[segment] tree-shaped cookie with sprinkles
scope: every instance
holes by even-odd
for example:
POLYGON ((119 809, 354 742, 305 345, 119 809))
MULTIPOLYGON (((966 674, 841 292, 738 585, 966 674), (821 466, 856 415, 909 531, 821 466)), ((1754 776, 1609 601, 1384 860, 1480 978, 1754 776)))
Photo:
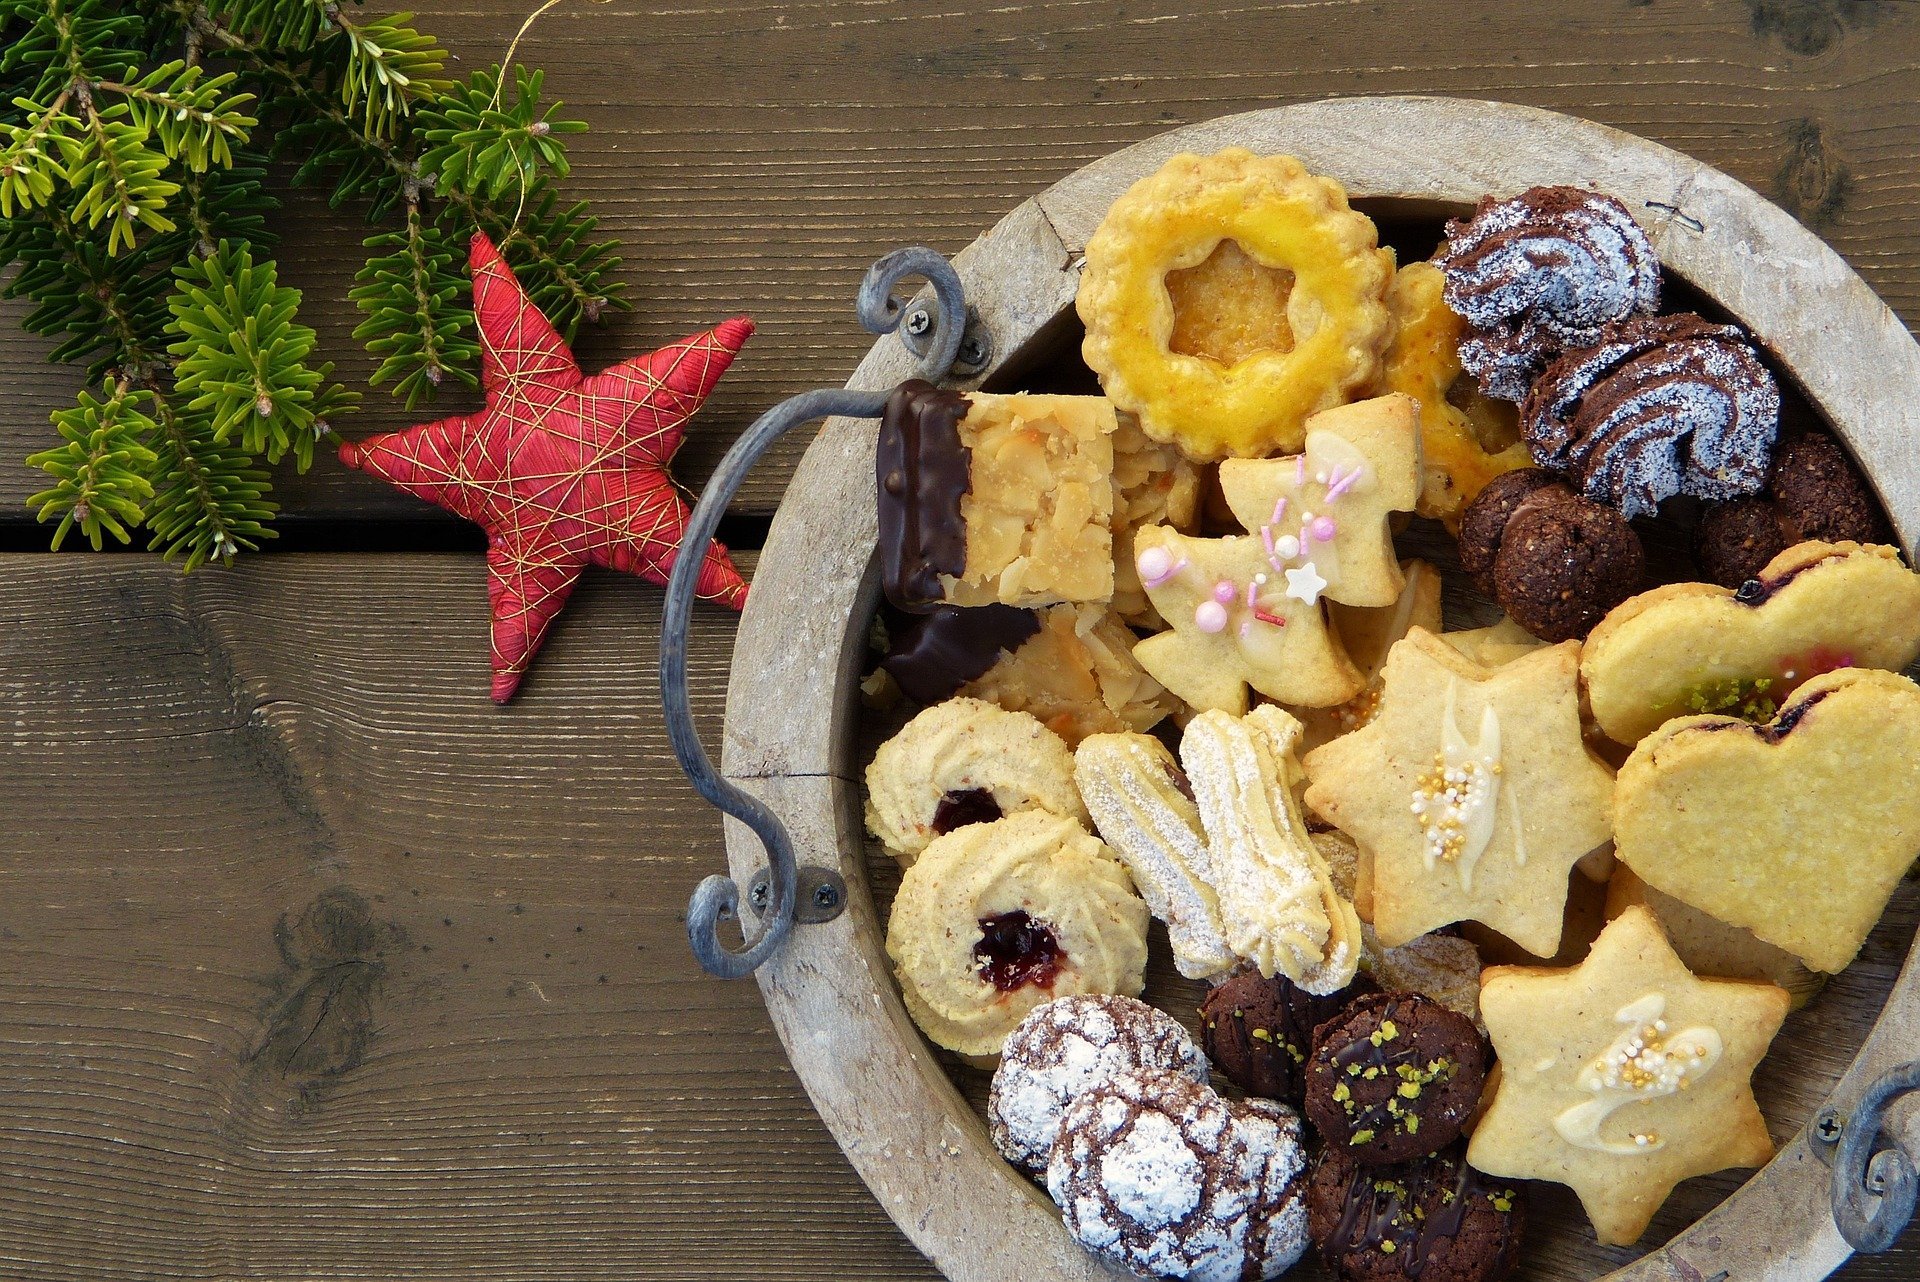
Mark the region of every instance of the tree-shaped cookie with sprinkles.
POLYGON ((1327 624, 1326 601, 1373 607, 1392 604, 1405 584, 1387 526, 1393 511, 1410 511, 1418 497, 1420 457, 1416 407, 1409 398, 1395 395, 1325 411, 1309 420, 1305 453, 1272 460, 1231 460, 1221 465, 1222 494, 1249 533, 1214 539, 1190 537, 1162 527, 1143 527, 1135 537, 1136 564, 1144 588, 1170 629, 1140 643, 1134 657, 1166 688, 1197 709, 1245 714, 1249 687, 1278 702, 1304 708, 1331 707, 1353 698, 1366 681, 1327 624))

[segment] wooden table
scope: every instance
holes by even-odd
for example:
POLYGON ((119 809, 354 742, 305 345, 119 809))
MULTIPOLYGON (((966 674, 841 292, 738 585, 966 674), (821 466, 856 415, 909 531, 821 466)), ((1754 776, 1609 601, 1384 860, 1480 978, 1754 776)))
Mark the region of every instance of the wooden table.
MULTIPOLYGON (((21 465, 80 381, 19 332, 17 303, 0 311, 0 1086, 0 1279, 899 1278, 930 1274, 848 1168, 798 1088, 751 985, 706 979, 688 957, 680 917, 689 889, 721 864, 718 821, 685 786, 666 747, 653 688, 661 594, 626 577, 590 576, 512 707, 487 702, 484 578, 475 531, 330 461, 278 483, 287 510, 276 552, 187 577, 145 555, 50 556, 22 506, 41 478, 21 465)), ((1025 196, 1100 154, 1175 124, 1289 100, 1353 93, 1442 92, 1525 101, 1605 121, 1687 150, 1768 192, 1827 236, 1906 319, 1920 318, 1920 6, 1870 0, 1623 0, 1555 4, 1307 0, 1253 7, 1073 0, 996 7, 871 0, 643 8, 621 1, 556 9, 522 48, 593 131, 576 142, 573 182, 623 244, 633 309, 579 344, 589 368, 745 310, 762 328, 693 427, 680 474, 695 485, 750 417, 785 394, 842 379, 866 345, 849 311, 859 270, 887 247, 919 240, 951 253, 1025 196)), ((283 268, 308 292, 304 313, 351 381, 369 374, 344 297, 362 230, 307 199, 285 210, 283 268)), ((523 7, 429 0, 422 18, 468 66, 499 58, 523 7)), ((733 616, 704 612, 693 637, 693 669, 710 740, 717 737, 733 616)), ((726 527, 737 548, 754 546, 804 442, 793 442, 759 470, 726 527)), ((1920 1236, 1902 1251, 1848 1268, 1853 1279, 1910 1277, 1920 1266, 1920 1236)), ((378 392, 350 429, 394 428, 409 417, 378 392)))

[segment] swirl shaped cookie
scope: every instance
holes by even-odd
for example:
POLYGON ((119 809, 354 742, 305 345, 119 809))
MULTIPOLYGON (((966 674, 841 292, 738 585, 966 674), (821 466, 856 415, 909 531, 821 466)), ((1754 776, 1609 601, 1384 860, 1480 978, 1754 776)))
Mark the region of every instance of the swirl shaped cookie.
POLYGON ((1605 329, 1594 346, 1564 354, 1545 370, 1523 403, 1520 423, 1537 463, 1570 474, 1588 498, 1619 508, 1628 518, 1652 515, 1663 500, 1680 493, 1719 503, 1757 492, 1766 484, 1782 405, 1777 385, 1740 328, 1710 323, 1694 314, 1631 320, 1605 329))
POLYGON ((1075 782, 1100 834, 1127 867, 1155 917, 1166 923, 1178 971, 1189 978, 1205 978, 1230 970, 1239 960, 1226 939, 1218 899, 1208 880, 1212 872, 1207 843, 1187 778, 1166 747, 1145 734, 1104 734, 1084 739, 1075 754, 1075 782))
POLYGON ((1292 1110, 1271 1101, 1230 1102, 1182 1075, 1149 1069, 1121 1073, 1080 1096, 1068 1109, 1048 1164, 1047 1186, 1070 1233, 1086 1247, 1139 1274, 1201 1282, 1247 1282, 1278 1277, 1304 1254, 1307 1242, 1303 1181, 1305 1162, 1300 1123, 1292 1110))
POLYGON ((1084 822, 1086 815, 1073 782, 1073 758, 1062 740, 1028 713, 1008 711, 979 699, 960 697, 924 710, 878 749, 867 770, 867 829, 898 859, 910 865, 934 839, 961 827, 1031 810, 1042 810, 1084 822))
POLYGON ((1507 200, 1484 199, 1469 220, 1448 222, 1446 242, 1435 260, 1446 275, 1445 301, 1471 328, 1460 347, 1460 359, 1488 395, 1516 402, 1523 400, 1534 377, 1560 352, 1594 343, 1603 325, 1656 311, 1660 294, 1660 267, 1652 244, 1623 204, 1612 197, 1569 186, 1536 187, 1507 200))
POLYGON ((998 1055, 1007 1036, 1033 1008, 1054 998, 1079 993, 1139 994, 1144 984, 1148 907, 1134 892, 1125 868, 1076 821, 1038 809, 953 831, 933 841, 906 872, 892 909, 886 942, 909 1014, 932 1041, 964 1056, 984 1059, 998 1055))

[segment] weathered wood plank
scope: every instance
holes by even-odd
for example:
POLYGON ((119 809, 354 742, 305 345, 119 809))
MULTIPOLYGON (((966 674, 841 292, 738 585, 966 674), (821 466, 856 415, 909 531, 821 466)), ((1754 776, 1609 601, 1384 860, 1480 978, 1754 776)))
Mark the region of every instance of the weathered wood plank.
MULTIPOLYGON (((259 557, 239 572, 181 575, 147 558, 0 557, 0 1277, 27 1282, 130 1278, 695 1278, 902 1278, 923 1268, 835 1149, 787 1067, 755 988, 702 977, 687 952, 679 914, 697 878, 722 866, 719 820, 685 787, 664 741, 655 692, 660 593, 610 574, 585 583, 518 701, 502 711, 488 702, 483 571, 478 557, 259 557)), ((701 611, 691 660, 705 731, 715 743, 733 616, 701 611)))
MULTIPOLYGON (((1496 0, 1466 10, 1445 0, 1318 0, 1255 8, 1121 0, 1046 0, 997 6, 989 19, 964 6, 839 0, 687 5, 664 11, 622 0, 556 8, 526 38, 521 56, 550 70, 548 86, 595 127, 575 144, 577 167, 568 189, 593 200, 624 249, 634 310, 581 342, 582 360, 600 364, 744 310, 763 326, 693 428, 681 469, 696 484, 755 413, 795 390, 841 382, 866 347, 849 307, 858 272, 873 256, 907 240, 953 252, 1028 196, 1098 156, 1173 125, 1282 102, 1353 93, 1454 93, 1534 103, 1604 121, 1673 145, 1789 202, 1820 229, 1910 324, 1920 318, 1920 217, 1916 203, 1920 100, 1910 91, 1920 17, 1911 5, 1739 0, 1546 6, 1496 0)), ((363 229, 304 200, 284 216, 290 276, 309 291, 308 316, 347 376, 361 381, 372 367, 348 335, 356 317, 345 299, 363 229)), ((13 520, 38 481, 18 460, 47 439, 46 412, 70 399, 76 375, 38 365, 44 348, 13 333, 22 309, 9 303, 0 319, 0 515, 13 520)), ((434 511, 327 461, 281 488, 289 508, 318 515, 401 514, 437 521, 434 511)), ((424 0, 415 7, 467 66, 498 58, 519 16, 464 0, 424 0)), ((781 447, 741 493, 740 510, 771 511, 805 441, 781 447)), ((364 432, 403 425, 409 416, 380 391, 354 426, 364 432)))

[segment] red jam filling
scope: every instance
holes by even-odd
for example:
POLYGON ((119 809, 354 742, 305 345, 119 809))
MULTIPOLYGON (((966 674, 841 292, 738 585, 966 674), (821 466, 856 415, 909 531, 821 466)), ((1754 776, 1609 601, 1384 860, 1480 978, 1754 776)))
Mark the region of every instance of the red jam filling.
POLYGON ((1052 930, 1046 923, 1034 920, 1024 909, 980 919, 981 938, 973 948, 976 968, 983 978, 1001 992, 1011 992, 1027 985, 1050 989, 1067 959, 1052 930))
POLYGON ((937 834, 942 835, 961 827, 998 820, 1004 813, 989 791, 982 789, 951 790, 944 794, 937 806, 932 821, 932 830, 937 834))

